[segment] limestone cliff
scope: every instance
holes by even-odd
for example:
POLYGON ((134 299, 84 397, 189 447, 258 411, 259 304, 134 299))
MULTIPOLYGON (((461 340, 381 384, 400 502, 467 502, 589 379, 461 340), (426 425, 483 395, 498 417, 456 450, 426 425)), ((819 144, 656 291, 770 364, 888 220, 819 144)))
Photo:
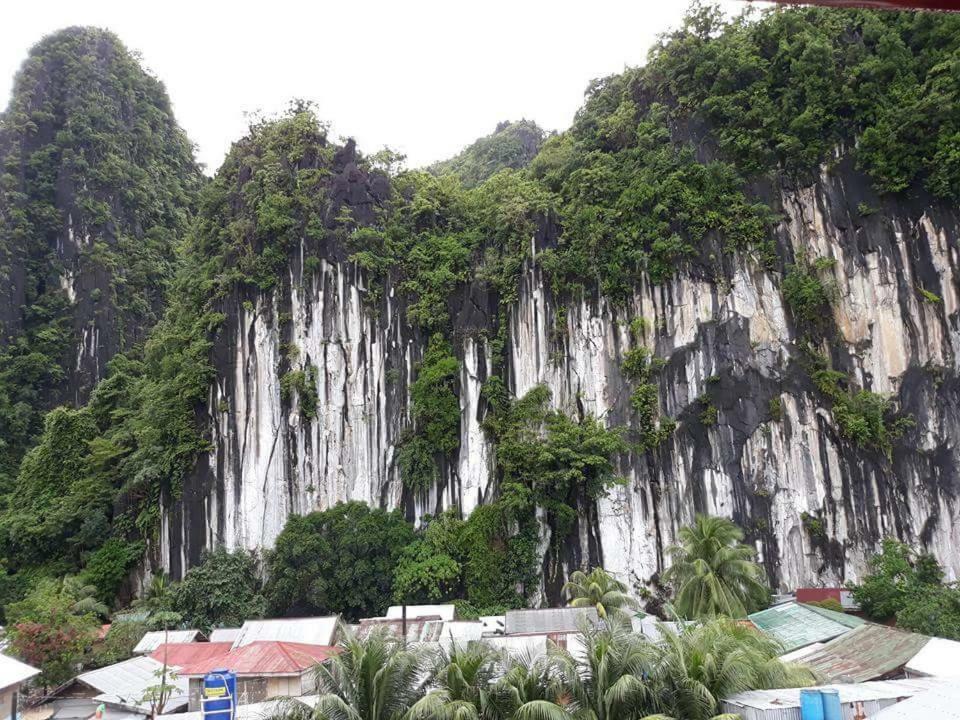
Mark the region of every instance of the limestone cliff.
MULTIPOLYGON (((657 380, 661 408, 680 423, 672 436, 654 452, 621 456, 618 466, 628 482, 595 505, 581 507, 576 539, 560 559, 546 559, 542 592, 554 597, 566 573, 584 563, 599 564, 639 584, 664 568, 664 549, 697 511, 730 516, 744 526, 778 586, 856 580, 881 537, 891 534, 933 550, 955 578, 960 572, 958 494, 958 263, 960 219, 954 207, 928 199, 878 198, 850 161, 841 159, 804 186, 783 181, 755 187, 753 192, 781 213, 774 231, 781 269, 770 270, 739 252, 724 259, 722 273, 687 270, 661 286, 641 281, 627 303, 612 303, 597 292, 557 300, 539 269, 538 253, 556 242, 556 227, 546 222, 532 238, 517 301, 508 311, 506 379, 517 397, 540 382, 553 389, 553 403, 573 414, 589 411, 610 424, 629 422, 629 384, 620 369, 633 318, 643 318, 644 343, 666 362, 657 380), (782 266, 801 256, 834 259, 836 341, 827 350, 835 367, 846 369, 860 387, 893 397, 917 425, 893 446, 892 454, 858 448, 839 434, 827 406, 804 369, 799 337, 780 291, 782 266), (716 409, 716 420, 703 419, 705 404, 716 409)), ((480 425, 487 410, 479 389, 491 371, 490 342, 497 319, 495 301, 475 286, 463 286, 451 306, 460 361, 461 445, 441 484, 423 498, 404 491, 395 466, 397 443, 409 420, 408 389, 425 341, 406 318, 397 288, 389 287, 377 307, 370 308, 365 274, 330 245, 318 267, 308 268, 303 259, 315 251, 304 243, 290 254, 289 277, 272 293, 235 294, 223 304, 227 320, 214 351, 218 372, 207 402, 214 449, 198 466, 163 521, 161 557, 177 574, 213 544, 269 548, 288 516, 352 499, 404 509, 412 519, 454 504, 466 513, 496 494, 490 440, 480 425), (317 366, 318 414, 309 421, 282 394, 283 347, 291 342, 300 349, 298 363, 317 366), (280 314, 292 317, 281 331, 280 314)), ((360 209, 375 206, 382 195, 348 157, 341 157, 334 184, 342 185, 341 202, 360 209)))

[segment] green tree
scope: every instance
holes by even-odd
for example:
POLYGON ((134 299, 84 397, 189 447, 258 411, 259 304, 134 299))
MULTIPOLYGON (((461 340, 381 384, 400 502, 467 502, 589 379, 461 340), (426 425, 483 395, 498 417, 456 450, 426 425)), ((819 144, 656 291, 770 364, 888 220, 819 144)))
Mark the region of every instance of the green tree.
POLYGON ((8 632, 13 653, 42 671, 41 681, 44 687, 55 686, 74 676, 85 652, 93 641, 99 622, 93 611, 100 609, 92 598, 95 590, 72 577, 62 580, 42 579, 24 599, 7 607, 8 632))
POLYGON ((960 588, 955 584, 951 586, 933 587, 920 590, 912 595, 896 613, 896 622, 898 627, 922 634, 956 640, 960 640, 960 588))
POLYGON ((409 720, 477 720, 489 716, 491 687, 497 679, 501 663, 501 656, 488 645, 481 642, 472 642, 462 646, 454 644, 449 650, 441 649, 436 660, 436 669, 432 688, 412 706, 409 712, 409 720))
POLYGON ((364 639, 358 639, 346 627, 340 626, 338 633, 341 639, 338 645, 339 652, 317 667, 315 672, 318 700, 313 715, 316 720, 395 720, 406 716, 412 706, 423 696, 425 688, 430 681, 431 658, 425 648, 418 646, 405 647, 404 642, 384 628, 377 629, 364 639))
POLYGON ((575 717, 587 720, 633 720, 654 707, 654 687, 646 680, 652 673, 656 656, 655 647, 641 636, 633 634, 620 625, 613 625, 605 628, 583 628, 583 653, 575 656, 567 652, 560 652, 556 655, 564 690, 571 698, 570 706, 575 717))
POLYGON ((570 579, 562 588, 570 597, 569 604, 574 607, 595 607, 601 619, 619 620, 629 625, 628 609, 637 609, 638 602, 628 594, 626 585, 616 579, 600 567, 595 567, 588 573, 578 570, 571 574, 570 579))
POLYGON ((910 546, 890 538, 884 538, 881 552, 872 557, 869 562, 870 571, 860 584, 850 585, 851 589, 864 614, 870 619, 880 622, 896 619, 898 626, 917 632, 960 640, 960 586, 943 584, 943 569, 930 553, 914 551, 910 546))
POLYGON ((942 584, 943 572, 935 558, 931 554, 914 552, 910 547, 891 538, 884 538, 881 552, 873 556, 868 563, 870 571, 861 584, 851 585, 851 590, 863 613, 871 620, 885 622, 895 617, 898 611, 905 607, 910 599, 925 591, 937 588, 942 584))
POLYGON ((275 615, 340 613, 353 620, 382 614, 391 601, 394 573, 404 548, 415 539, 414 531, 398 511, 387 512, 360 502, 339 503, 328 510, 290 518, 278 537, 274 549, 267 557, 268 580, 264 591, 270 612, 275 615))
POLYGON ((463 591, 462 540, 465 523, 457 517, 456 509, 451 508, 435 518, 425 517, 426 526, 415 541, 403 549, 394 573, 394 601, 403 604, 426 604, 452 600, 461 597, 463 591))
POLYGON ((261 591, 261 583, 258 573, 257 557, 242 549, 231 551, 219 548, 202 556, 200 564, 190 569, 172 592, 171 608, 180 614, 187 626, 207 632, 212 628, 226 626, 240 626, 245 620, 262 617, 265 610, 265 601, 261 591))
POLYGON ((781 649, 778 643, 751 628, 726 618, 719 618, 674 631, 665 626, 661 628, 662 638, 657 649, 657 659, 649 675, 656 689, 655 706, 657 710, 685 720, 705 720, 718 713, 722 699, 732 694, 747 690, 809 686, 816 680, 808 669, 779 661, 781 649))
POLYGON ((740 618, 769 604, 769 590, 765 584, 762 568, 753 561, 753 549, 741 543, 744 532, 731 521, 724 518, 698 515, 691 527, 682 528, 679 533, 680 543, 670 548, 671 565, 663 575, 663 582, 674 589, 674 609, 681 618, 695 619, 723 615, 740 618))

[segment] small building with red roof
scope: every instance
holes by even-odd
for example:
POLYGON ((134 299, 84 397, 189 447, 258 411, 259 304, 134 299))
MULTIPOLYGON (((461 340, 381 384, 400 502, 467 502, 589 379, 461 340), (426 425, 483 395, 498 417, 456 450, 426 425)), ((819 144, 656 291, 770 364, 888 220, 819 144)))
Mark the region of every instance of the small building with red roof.
POLYGON ((160 662, 179 667, 202 662, 213 657, 219 657, 230 651, 233 642, 206 642, 202 643, 190 642, 168 643, 162 644, 150 654, 151 658, 160 662))
MULTIPOLYGON (((261 702, 277 697, 294 697, 312 693, 315 688, 313 672, 315 666, 337 652, 335 647, 284 641, 255 641, 240 647, 206 655, 190 662, 179 663, 178 677, 187 679, 189 683, 189 711, 199 710, 202 678, 209 672, 220 669, 227 669, 237 674, 237 705, 261 702)), ((206 645, 230 645, 225 643, 206 643, 206 645)), ((175 648, 172 653, 181 652, 175 648)))

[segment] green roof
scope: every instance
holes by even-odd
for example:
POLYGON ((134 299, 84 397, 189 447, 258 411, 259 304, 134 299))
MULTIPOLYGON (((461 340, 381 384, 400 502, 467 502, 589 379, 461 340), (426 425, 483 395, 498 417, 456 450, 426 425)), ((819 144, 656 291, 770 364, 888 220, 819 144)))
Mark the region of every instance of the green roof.
POLYGON ((865 623, 860 618, 817 607, 792 602, 774 606, 766 610, 751 614, 747 617, 760 631, 779 641, 786 653, 816 643, 828 641, 839 636, 865 623))

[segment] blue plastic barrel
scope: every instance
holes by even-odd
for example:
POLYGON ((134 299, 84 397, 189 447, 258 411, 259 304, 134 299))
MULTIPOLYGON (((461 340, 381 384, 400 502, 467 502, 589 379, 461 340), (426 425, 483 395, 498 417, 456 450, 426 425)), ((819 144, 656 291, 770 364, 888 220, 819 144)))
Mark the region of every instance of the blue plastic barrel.
POLYGON ((203 678, 201 693, 201 709, 203 720, 235 720, 236 696, 236 674, 227 669, 214 669, 203 678))
POLYGON ((838 689, 821 689, 821 694, 823 706, 823 716, 824 720, 843 720, 840 700, 838 689))
POLYGON ((801 689, 800 694, 801 716, 801 720, 825 720, 822 696, 819 690, 813 689, 801 689))

